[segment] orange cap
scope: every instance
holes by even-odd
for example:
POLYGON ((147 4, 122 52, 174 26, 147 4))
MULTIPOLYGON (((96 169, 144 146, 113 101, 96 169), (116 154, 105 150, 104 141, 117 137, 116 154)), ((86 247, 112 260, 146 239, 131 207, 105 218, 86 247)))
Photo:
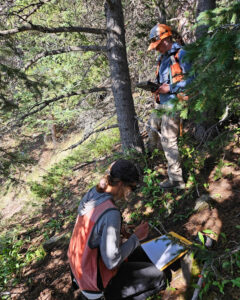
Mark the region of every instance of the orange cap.
POLYGON ((152 41, 149 46, 148 49, 148 51, 152 50, 157 48, 157 47, 163 39, 168 38, 166 37, 172 36, 172 32, 170 27, 164 24, 157 24, 151 29, 150 34, 150 41, 152 41))

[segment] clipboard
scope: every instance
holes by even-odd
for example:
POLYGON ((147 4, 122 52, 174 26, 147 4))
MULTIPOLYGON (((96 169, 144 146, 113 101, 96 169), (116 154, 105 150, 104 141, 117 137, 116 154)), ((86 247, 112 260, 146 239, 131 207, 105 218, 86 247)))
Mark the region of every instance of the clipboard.
POLYGON ((140 245, 148 257, 157 268, 161 271, 165 269, 174 262, 187 253, 189 249, 188 249, 192 242, 174 232, 169 232, 169 233, 153 239, 140 245))
POLYGON ((160 85, 150 81, 143 81, 138 83, 137 82, 136 87, 149 91, 154 92, 158 89, 160 85))

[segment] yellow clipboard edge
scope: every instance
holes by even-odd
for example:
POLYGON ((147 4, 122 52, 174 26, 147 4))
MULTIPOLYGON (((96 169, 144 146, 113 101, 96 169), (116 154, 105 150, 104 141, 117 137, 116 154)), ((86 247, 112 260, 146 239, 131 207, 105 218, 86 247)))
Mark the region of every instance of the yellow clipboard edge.
MULTIPOLYGON (((184 244, 188 245, 192 245, 192 242, 188 240, 180 235, 176 233, 171 231, 172 232, 170 232, 166 234, 165 233, 166 237, 167 235, 171 235, 171 236, 176 238, 183 242, 184 244)), ((157 239, 163 236, 163 235, 161 236, 159 236, 143 242, 141 244, 147 243, 157 239)))
MULTIPOLYGON (((176 238, 183 242, 183 243, 187 245, 191 245, 193 243, 191 242, 185 238, 178 234, 174 232, 169 232, 168 235, 172 235, 171 236, 176 238)), ((173 263, 184 255, 188 252, 188 249, 186 249, 186 250, 182 252, 176 257, 170 261, 170 262, 160 269, 160 271, 162 271, 172 264, 173 263)))
POLYGON ((185 250, 184 252, 181 252, 178 256, 173 259, 168 263, 161 268, 160 271, 162 271, 172 264, 173 263, 180 258, 189 251, 187 250, 189 249, 185 250))
MULTIPOLYGON (((166 234, 167 235, 171 235, 171 236, 176 238, 183 242, 184 244, 188 245, 192 245, 192 242, 188 240, 180 235, 172 231, 166 234)), ((160 269, 158 270, 162 271, 172 264, 173 263, 184 255, 190 250, 188 249, 184 250, 186 251, 181 252, 178 256, 173 259, 168 263, 165 265, 160 269)), ((156 237, 150 240, 144 242, 141 244, 147 243, 161 237, 162 236, 158 237, 160 236, 156 237)))
POLYGON ((169 234, 174 237, 178 239, 187 245, 191 245, 193 243, 191 242, 185 238, 174 232, 170 232, 167 234, 169 234))

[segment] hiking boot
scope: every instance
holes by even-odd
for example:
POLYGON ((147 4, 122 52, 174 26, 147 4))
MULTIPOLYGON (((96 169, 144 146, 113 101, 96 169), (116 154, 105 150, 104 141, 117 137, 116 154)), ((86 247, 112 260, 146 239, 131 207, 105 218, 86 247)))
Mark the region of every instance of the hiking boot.
POLYGON ((185 184, 183 180, 181 181, 174 181, 169 179, 167 180, 166 180, 159 184, 159 187, 165 189, 177 188, 178 189, 185 189, 185 184))

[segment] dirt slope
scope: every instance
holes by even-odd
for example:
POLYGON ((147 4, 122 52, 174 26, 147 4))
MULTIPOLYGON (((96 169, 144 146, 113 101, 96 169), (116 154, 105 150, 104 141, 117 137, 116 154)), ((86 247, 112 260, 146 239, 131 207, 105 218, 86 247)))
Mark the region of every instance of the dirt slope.
MULTIPOLYGON (((179 200, 183 192, 179 192, 173 195, 178 202, 177 207, 171 213, 168 218, 161 220, 167 231, 174 231, 182 235, 191 240, 193 240, 197 232, 207 228, 219 233, 225 233, 227 240, 219 239, 216 245, 220 249, 231 248, 239 239, 239 233, 236 229, 236 225, 239 224, 240 208, 240 168, 238 162, 240 149, 233 145, 229 145, 226 149, 223 160, 225 165, 221 168, 221 176, 216 179, 216 173, 217 167, 209 161, 201 172, 201 176, 207 180, 209 186, 207 190, 201 189, 197 191, 192 198, 184 198, 184 200, 179 200), (193 212, 186 217, 186 208, 188 212, 195 207, 197 198, 203 194, 207 194, 210 205, 199 212, 193 212)), ((77 299, 78 292, 74 292, 71 286, 71 281, 66 253, 68 245, 63 240, 50 250, 43 260, 31 263, 29 266, 25 267, 21 273, 20 282, 16 287, 10 287, 8 292, 12 299, 35 300, 33 299, 45 300, 77 299)), ((42 209, 36 216, 29 218, 27 214, 16 216, 14 220, 9 220, 9 228, 13 228, 20 223, 25 230, 19 233, 19 239, 23 239, 30 235, 32 245, 39 246, 43 241, 42 228, 55 218, 57 221, 60 215, 61 220, 71 212, 73 212, 73 216, 72 221, 65 224, 61 223, 61 233, 70 233, 73 227, 79 201, 84 193, 95 169, 95 165, 90 165, 80 170, 76 171, 76 174, 69 183, 70 197, 65 199, 61 205, 50 198, 46 199, 42 209)), ((162 296, 163 300, 172 299, 189 299, 185 294, 187 288, 179 272, 174 278, 171 285, 172 289, 168 289, 162 296)), ((141 193, 137 193, 133 202, 121 208, 126 220, 136 210, 136 206, 142 199, 141 193)), ((228 288, 229 295, 221 296, 216 290, 217 299, 240 299, 240 293, 228 288)), ((146 213, 146 209, 144 207, 143 215, 146 220, 151 220, 155 212, 146 213)), ((164 168, 163 164, 156 162, 159 167, 164 168)), ((56 232, 52 231, 50 235, 54 236, 56 232)), ((22 249, 23 253, 28 249, 22 249)), ((152 232, 153 235, 157 233, 152 232)))

